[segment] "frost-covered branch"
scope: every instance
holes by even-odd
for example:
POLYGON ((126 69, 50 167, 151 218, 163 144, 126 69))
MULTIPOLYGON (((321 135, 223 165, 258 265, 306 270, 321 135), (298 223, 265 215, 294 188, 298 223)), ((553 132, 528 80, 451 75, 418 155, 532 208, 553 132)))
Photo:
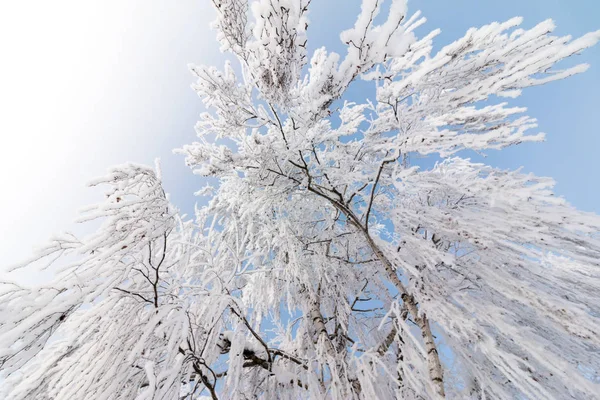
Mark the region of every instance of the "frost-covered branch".
POLYGON ((115 168, 94 183, 109 188, 103 202, 87 210, 83 220, 101 220, 102 226, 87 238, 59 235, 24 265, 31 269, 44 262, 57 273, 54 282, 36 288, 0 283, 0 394, 8 398, 202 398, 403 398, 591 398, 599 392, 600 356, 600 219, 578 211, 552 193, 553 181, 517 171, 500 170, 462 158, 462 150, 486 151, 544 139, 524 107, 511 104, 526 89, 585 71, 585 64, 557 71, 556 64, 597 43, 598 31, 576 39, 554 36, 550 20, 525 31, 520 18, 471 29, 463 37, 433 53, 433 41, 439 30, 419 38, 414 31, 426 21, 417 13, 409 15, 405 0, 363 0, 356 23, 339 37, 346 47, 342 56, 322 48, 307 54, 309 0, 215 0, 217 41, 239 61, 239 69, 229 62, 223 68, 192 66, 197 81, 194 87, 207 108, 197 125, 198 141, 179 150, 197 174, 217 178, 220 184, 197 193, 213 195, 208 205, 196 210, 195 219, 185 222, 167 200, 158 170, 131 164, 115 168), (375 83, 375 98, 356 103, 342 102, 346 90, 359 78, 375 83), (415 154, 441 157, 434 167, 422 168, 409 162, 415 154))

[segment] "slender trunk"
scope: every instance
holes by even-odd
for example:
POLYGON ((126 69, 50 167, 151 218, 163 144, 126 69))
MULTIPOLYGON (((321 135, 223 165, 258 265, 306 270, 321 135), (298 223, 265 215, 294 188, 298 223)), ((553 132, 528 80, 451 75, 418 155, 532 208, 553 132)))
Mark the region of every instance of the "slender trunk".
POLYGON ((395 321, 394 320, 392 328, 384 340, 380 345, 378 349, 378 353, 383 357, 395 340, 399 341, 398 342, 398 347, 396 356, 398 367, 397 373, 398 385, 398 390, 401 394, 404 386, 404 378, 403 371, 401 366, 404 362, 404 359, 402 351, 404 342, 398 335, 399 331, 395 321))
MULTIPOLYGON (((316 332, 316 337, 318 341, 322 341, 327 355, 335 359, 335 365, 334 363, 335 370, 332 369, 332 364, 329 365, 331 375, 333 379, 334 374, 340 378, 340 384, 344 379, 343 366, 337 357, 338 352, 329 336, 323 317, 320 310, 320 304, 318 300, 314 300, 311 304, 309 312, 309 316, 311 319, 316 332)), ((351 381, 350 383, 354 389, 355 392, 360 393, 360 386, 357 381, 351 381)), ((347 389, 342 386, 340 389, 344 398, 351 398, 347 389)))
POLYGON ((425 314, 420 317, 416 303, 413 297, 398 277, 392 264, 370 236, 367 226, 362 224, 359 218, 341 201, 336 200, 311 187, 311 177, 306 166, 304 168, 293 163, 297 167, 304 169, 309 180, 308 185, 308 190, 331 202, 331 204, 347 217, 350 223, 356 226, 363 235, 372 250, 383 265, 386 272, 391 282, 398 290, 406 307, 421 330, 426 349, 426 356, 430 377, 437 393, 441 398, 445 398, 445 394, 443 380, 443 372, 439 357, 433 338, 428 320, 425 314))
POLYGON ((323 317, 320 311, 320 306, 318 301, 314 301, 311 305, 309 314, 314 326, 317 336, 317 340, 322 340, 324 344, 325 348, 327 354, 331 356, 335 356, 336 352, 334 347, 329 337, 324 321, 323 317))
POLYGON ((443 372, 438 353, 431 331, 428 319, 424 313, 419 319, 419 325, 420 325, 427 355, 428 366, 430 377, 434 383, 434 384, 439 395, 443 397, 445 396, 443 381, 443 372))
POLYGON ((445 394, 443 380, 443 371, 431 330, 429 322, 425 314, 420 315, 416 303, 413 296, 409 294, 408 290, 398 277, 391 263, 375 243, 367 232, 361 229, 369 245, 375 254, 382 263, 390 280, 398 290, 405 305, 415 321, 421 330, 425 346, 429 375, 434 385, 436 392, 440 397, 444 398, 445 394))
POLYGON ((378 349, 378 353, 382 356, 384 355, 392 344, 398 332, 396 326, 393 326, 391 330, 384 340, 380 345, 378 349))

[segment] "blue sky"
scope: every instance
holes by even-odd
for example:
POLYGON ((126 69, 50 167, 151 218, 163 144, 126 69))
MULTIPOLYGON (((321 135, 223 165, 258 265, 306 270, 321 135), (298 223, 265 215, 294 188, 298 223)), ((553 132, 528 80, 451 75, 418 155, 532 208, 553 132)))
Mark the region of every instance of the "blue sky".
MULTIPOLYGON (((471 157, 500 168, 517 168, 523 166, 524 170, 542 176, 552 176, 557 182, 556 192, 565 197, 576 207, 587 211, 600 212, 600 203, 598 199, 600 181, 598 164, 600 145, 600 128, 597 121, 600 108, 600 47, 596 46, 564 64, 583 63, 591 64, 591 68, 584 74, 540 87, 525 90, 523 95, 511 103, 528 108, 528 114, 538 119, 539 130, 547 134, 547 142, 524 144, 501 151, 489 151, 485 160, 475 155, 471 157)), ((436 39, 435 44, 438 49, 462 36, 469 27, 484 25, 494 21, 503 21, 515 16, 524 16, 523 27, 529 28, 550 17, 558 27, 554 33, 561 36, 569 34, 575 37, 600 29, 600 2, 596 0, 505 0, 501 1, 481 0, 409 0, 409 13, 420 9, 428 22, 417 31, 421 35, 439 27, 443 31, 436 39)), ((360 1, 324 1, 314 0, 311 12, 312 25, 309 29, 309 40, 314 39, 329 48, 342 50, 336 33, 350 25, 360 6, 360 1)))
MULTIPOLYGON (((181 156, 172 154, 172 149, 195 140, 193 127, 203 109, 201 101, 190 88, 193 79, 187 68, 188 63, 222 65, 224 60, 208 27, 214 15, 209 0, 117 0, 93 1, 61 0, 54 2, 39 0, 18 1, 0 4, 0 46, 3 50, 3 62, 0 66, 0 126, 3 142, 0 148, 0 223, 2 238, 0 249, 6 256, 3 263, 10 264, 28 256, 33 245, 39 245, 54 232, 65 230, 83 231, 72 223, 78 208, 100 199, 100 192, 85 188, 86 182, 104 172, 109 166, 128 161, 151 164, 156 156, 162 159, 165 185, 176 205, 190 213, 197 199, 192 194, 204 184, 186 168, 181 156)), ((600 45, 578 56, 576 61, 589 63, 592 67, 584 74, 527 91, 512 104, 528 107, 530 115, 538 118, 541 132, 547 132, 547 142, 540 144, 525 144, 499 152, 488 152, 487 163, 504 168, 524 167, 525 171, 556 178, 558 185, 556 191, 577 207, 587 211, 600 212, 598 165, 600 142, 597 120, 600 109, 600 45)), ((460 37, 469 28, 519 15, 524 17, 524 28, 551 17, 557 24, 556 34, 579 36, 589 31, 600 29, 600 2, 596 0, 409 0, 409 13, 420 9, 428 20, 419 34, 441 27, 436 43, 437 49, 460 37)), ((338 37, 340 31, 351 26, 360 6, 360 0, 313 0, 310 17, 309 39, 310 49, 324 45, 331 50, 344 52, 338 37)))

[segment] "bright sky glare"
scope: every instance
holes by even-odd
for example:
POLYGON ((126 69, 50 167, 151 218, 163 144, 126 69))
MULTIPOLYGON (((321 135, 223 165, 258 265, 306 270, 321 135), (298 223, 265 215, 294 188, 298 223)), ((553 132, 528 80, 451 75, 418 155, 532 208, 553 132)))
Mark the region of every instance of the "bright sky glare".
MULTIPOLYGON (((3 266, 29 256, 33 245, 40 245, 54 232, 71 229, 78 209, 99 199, 99 193, 84 186, 88 180, 102 174, 112 165, 129 161, 151 164, 156 156, 170 155, 171 149, 190 141, 194 134, 193 127, 202 105, 190 87, 193 80, 187 68, 189 62, 215 63, 218 50, 208 25, 213 13, 203 9, 201 0, 126 0, 89 1, 69 0, 48 1, 26 0, 0 2, 0 47, 3 51, 0 79, 2 145, 0 149, 0 179, 3 190, 0 202, 3 266)), ((188 173, 180 157, 164 160, 166 173, 170 173, 172 167, 188 173)))

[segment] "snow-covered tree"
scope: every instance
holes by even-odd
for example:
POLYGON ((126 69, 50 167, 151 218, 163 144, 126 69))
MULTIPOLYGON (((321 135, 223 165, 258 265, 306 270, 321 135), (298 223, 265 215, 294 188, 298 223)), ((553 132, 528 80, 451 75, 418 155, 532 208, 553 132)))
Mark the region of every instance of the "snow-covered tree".
POLYGON ((585 64, 557 71, 554 64, 597 43, 600 31, 575 39, 552 36, 554 25, 548 20, 528 30, 519 29, 520 18, 468 30, 465 36, 433 54, 432 42, 438 30, 418 39, 414 30, 426 21, 418 13, 408 14, 405 0, 393 0, 380 18, 383 0, 364 0, 355 25, 339 37, 348 46, 345 56, 319 49, 307 54, 308 0, 213 0, 218 17, 214 25, 223 51, 229 52, 240 63, 222 68, 193 66, 197 91, 208 110, 197 125, 198 141, 179 150, 197 174, 218 178, 216 188, 207 186, 198 193, 212 196, 208 206, 197 209, 194 221, 179 215, 162 190, 160 170, 132 164, 117 167, 92 184, 108 187, 105 201, 85 211, 84 220, 101 220, 103 225, 89 238, 61 235, 23 266, 32 268, 45 261, 54 263, 55 281, 46 285, 26 287, 6 281, 0 285, 0 394, 7 399, 115 399, 238 398, 427 399, 444 397, 466 399, 589 399, 600 394, 600 217, 577 211, 552 193, 553 180, 519 172, 499 170, 461 157, 463 150, 485 151, 543 139, 543 134, 528 134, 537 124, 521 107, 508 105, 523 89, 584 72, 585 64), (358 79, 374 82, 374 97, 358 104, 343 100, 345 91, 358 79), (434 167, 411 165, 412 154, 439 156, 434 167))

